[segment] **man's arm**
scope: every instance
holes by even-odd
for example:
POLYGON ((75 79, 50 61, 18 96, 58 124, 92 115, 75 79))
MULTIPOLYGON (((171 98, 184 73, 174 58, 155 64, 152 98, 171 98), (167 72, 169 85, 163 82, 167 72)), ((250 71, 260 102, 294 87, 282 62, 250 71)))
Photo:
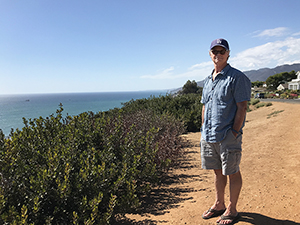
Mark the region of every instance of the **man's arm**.
MULTIPOLYGON (((240 130, 242 126, 246 115, 247 109, 247 107, 248 101, 245 101, 237 103, 237 111, 235 116, 234 123, 232 128, 236 131, 238 131, 240 130)), ((235 132, 233 132, 234 136, 235 136, 239 135, 235 132)))
POLYGON ((201 117, 202 121, 202 126, 204 122, 205 106, 203 103, 202 110, 202 119, 201 117))

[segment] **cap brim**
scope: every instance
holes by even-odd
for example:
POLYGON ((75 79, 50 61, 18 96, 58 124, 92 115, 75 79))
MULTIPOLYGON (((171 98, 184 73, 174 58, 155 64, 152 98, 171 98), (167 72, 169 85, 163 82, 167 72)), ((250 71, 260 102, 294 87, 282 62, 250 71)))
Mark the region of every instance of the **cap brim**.
POLYGON ((215 47, 219 46, 225 48, 227 50, 229 50, 226 46, 218 44, 217 44, 213 46, 209 49, 211 50, 215 47))

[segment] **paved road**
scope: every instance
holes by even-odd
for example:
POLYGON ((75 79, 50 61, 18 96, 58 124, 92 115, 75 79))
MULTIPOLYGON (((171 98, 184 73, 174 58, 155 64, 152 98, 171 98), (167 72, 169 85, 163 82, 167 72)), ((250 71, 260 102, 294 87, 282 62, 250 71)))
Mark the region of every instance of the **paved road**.
POLYGON ((265 102, 280 102, 289 103, 296 104, 300 104, 300 99, 273 99, 270 98, 266 99, 259 99, 260 101, 265 102))

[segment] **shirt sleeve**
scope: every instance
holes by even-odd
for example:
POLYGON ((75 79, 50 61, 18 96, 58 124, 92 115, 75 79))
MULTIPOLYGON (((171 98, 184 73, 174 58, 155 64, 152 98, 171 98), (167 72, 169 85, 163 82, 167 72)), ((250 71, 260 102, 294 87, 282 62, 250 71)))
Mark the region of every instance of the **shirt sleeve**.
POLYGON ((206 94, 206 88, 207 78, 205 78, 203 85, 202 93, 201 102, 203 104, 207 103, 206 102, 206 96, 205 98, 206 94))
POLYGON ((234 97, 236 101, 237 102, 250 101, 251 97, 251 82, 248 77, 244 74, 243 73, 239 73, 236 80, 234 92, 234 97))

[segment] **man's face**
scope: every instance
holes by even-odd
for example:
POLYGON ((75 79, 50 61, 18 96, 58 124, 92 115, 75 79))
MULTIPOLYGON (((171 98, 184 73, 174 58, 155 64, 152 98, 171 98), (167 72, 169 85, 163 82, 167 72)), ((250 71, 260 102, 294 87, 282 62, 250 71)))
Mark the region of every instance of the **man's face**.
POLYGON ((220 46, 217 46, 213 48, 209 53, 211 58, 214 63, 215 64, 220 65, 227 64, 227 61, 229 57, 229 51, 226 51, 226 49, 220 46))

